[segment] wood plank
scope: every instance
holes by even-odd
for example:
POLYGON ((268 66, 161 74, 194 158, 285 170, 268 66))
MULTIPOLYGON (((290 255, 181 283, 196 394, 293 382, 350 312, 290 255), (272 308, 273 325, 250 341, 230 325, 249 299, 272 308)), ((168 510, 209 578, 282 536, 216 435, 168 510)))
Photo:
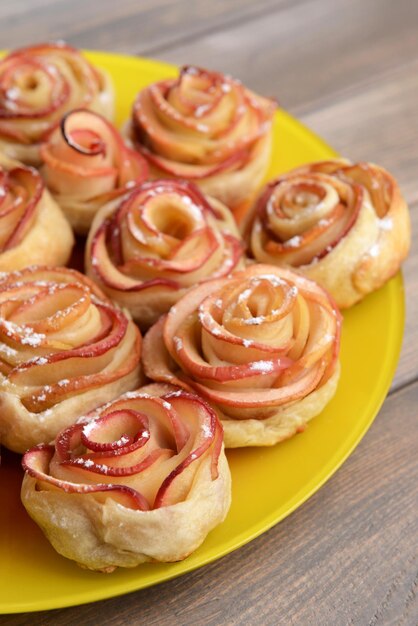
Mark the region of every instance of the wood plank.
POLYGON ((417 169, 418 113, 417 101, 418 93, 418 62, 414 62, 390 73, 385 77, 367 87, 363 86, 330 101, 299 115, 302 121, 340 152, 354 160, 368 159, 377 162, 392 171, 399 181, 410 204, 418 201, 417 169))
POLYGON ((413 234, 418 232, 418 187, 417 183, 418 161, 417 153, 418 137, 418 63, 414 62, 389 74, 384 80, 374 83, 367 88, 357 89, 349 96, 342 97, 308 114, 302 116, 302 121, 320 135, 342 154, 354 160, 370 160, 383 165, 395 175, 410 206, 412 221, 412 249, 404 267, 407 310, 404 344, 401 359, 392 388, 397 388, 417 378, 418 370, 418 323, 418 244, 417 237, 413 234))
POLYGON ((16 2, 0 2, 0 19, 2 23, 2 37, 1 46, 7 48, 30 44, 39 41, 61 38, 76 46, 92 49, 111 50, 117 52, 138 53, 147 52, 173 45, 191 37, 197 38, 206 33, 250 20, 265 12, 276 11, 289 4, 289 0, 258 0, 257 4, 250 0, 225 0, 221 2, 209 2, 205 0, 140 0, 102 0, 98 3, 92 0, 16 0, 16 2))
POLYGON ((418 3, 405 0, 394 2, 390 0, 350 0, 323 0, 316 2, 291 4, 287 9, 271 12, 244 24, 221 29, 208 35, 165 51, 157 56, 177 64, 193 63, 218 69, 238 77, 254 89, 264 94, 276 96, 283 105, 291 110, 309 102, 321 101, 354 84, 374 80, 379 74, 418 56, 418 38, 416 33, 418 20, 418 3))
POLYGON ((170 582, 126 596, 80 607, 28 615, 7 616, 7 626, 21 626, 30 622, 50 626, 61 626, 78 623, 88 626, 97 626, 98 615, 106 616, 106 625, 113 626, 141 623, 151 625, 255 625, 271 626, 316 624, 326 626, 343 624, 381 626, 392 624, 413 625, 418 619, 417 571, 418 555, 413 538, 418 536, 418 470, 416 412, 418 401, 418 384, 414 384, 390 397, 368 434, 347 462, 327 484, 295 513, 261 537, 220 561, 170 582))

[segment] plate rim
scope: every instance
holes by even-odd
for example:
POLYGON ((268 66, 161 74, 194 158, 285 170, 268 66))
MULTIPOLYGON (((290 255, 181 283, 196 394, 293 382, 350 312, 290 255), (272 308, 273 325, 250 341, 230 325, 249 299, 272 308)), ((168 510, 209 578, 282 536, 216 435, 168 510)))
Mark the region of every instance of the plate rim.
MULTIPOLYGON (((26 603, 3 603, 4 607, 0 604, 0 615, 46 611, 96 602, 116 597, 151 587, 168 581, 196 570, 222 558, 254 540, 290 515, 314 495, 337 472, 361 441, 373 423, 388 394, 400 358, 405 322, 405 293, 402 272, 400 271, 386 286, 392 293, 389 300, 392 308, 396 305, 397 324, 392 323, 386 357, 390 356, 390 363, 382 367, 382 378, 376 386, 380 392, 371 394, 368 404, 368 419, 350 431, 350 435, 345 441, 346 445, 341 455, 341 448, 330 457, 318 473, 286 502, 285 510, 271 513, 264 518, 262 523, 253 524, 250 528, 251 533, 245 530, 224 542, 222 549, 214 554, 208 554, 196 563, 187 564, 187 560, 166 565, 170 567, 165 575, 157 580, 150 579, 138 584, 138 579, 115 581, 111 590, 98 584, 96 590, 88 589, 71 594, 63 594, 48 601, 44 599, 30 601, 26 603), (401 297, 396 296, 395 291, 400 291, 401 297)), ((157 59, 99 50, 81 49, 86 56, 95 58, 95 63, 100 63, 99 59, 126 62, 138 62, 152 70, 157 66, 172 73, 177 70, 178 66, 157 59)), ((281 107, 275 114, 275 122, 281 117, 291 126, 298 136, 310 137, 315 143, 329 153, 329 158, 338 157, 338 153, 323 139, 281 107)), ((7 51, 1 50, 0 56, 7 51)))

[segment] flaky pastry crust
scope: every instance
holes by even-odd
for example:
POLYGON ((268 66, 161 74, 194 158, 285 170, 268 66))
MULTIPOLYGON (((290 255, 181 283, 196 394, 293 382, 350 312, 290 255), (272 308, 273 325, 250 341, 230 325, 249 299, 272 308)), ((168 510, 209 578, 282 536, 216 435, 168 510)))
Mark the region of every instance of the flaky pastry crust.
POLYGON ((315 163, 299 168, 281 176, 267 185, 255 206, 248 233, 249 249, 256 261, 294 268, 319 283, 329 291, 341 309, 349 307, 386 283, 399 269, 409 250, 410 242, 410 219, 407 205, 393 176, 383 168, 371 163, 351 163, 345 159, 315 163))
POLYGON ((33 264, 65 265, 69 260, 74 242, 72 230, 61 210, 46 189, 39 174, 33 169, 0 154, 0 272, 18 270, 33 264))
POLYGON ((178 390, 167 392, 163 387, 152 385, 127 394, 118 400, 98 409, 93 415, 59 435, 55 445, 31 450, 24 456, 23 463, 26 473, 22 487, 22 501, 31 516, 40 526, 57 551, 89 569, 111 572, 117 567, 132 567, 148 561, 172 562, 184 559, 202 543, 208 533, 224 519, 230 506, 230 473, 223 449, 221 427, 213 411, 199 398, 178 390), (99 439, 101 448, 95 443, 99 439))
POLYGON ((129 310, 141 329, 147 329, 163 315, 194 285, 214 277, 222 277, 243 266, 243 243, 233 218, 228 208, 217 200, 204 196, 196 186, 185 181, 157 180, 139 186, 117 203, 111 203, 103 208, 95 218, 87 240, 85 260, 87 274, 96 282, 110 298, 129 310))
POLYGON ((185 295, 170 312, 150 329, 144 339, 143 362, 146 375, 156 381, 174 384, 201 394, 217 411, 224 427, 226 447, 257 445, 272 445, 303 430, 308 420, 320 413, 335 392, 339 374, 340 315, 336 306, 327 293, 315 283, 286 269, 263 265, 252 265, 228 278, 208 282, 195 288, 185 295))
POLYGON ((74 270, 32 266, 21 271, 2 275, 0 282, 0 438, 3 445, 16 452, 24 452, 28 447, 52 440, 59 431, 89 410, 137 386, 140 381, 140 360, 141 338, 139 331, 127 315, 112 305, 93 282, 74 270))
POLYGON ((193 180, 204 193, 219 200, 230 208, 238 222, 243 219, 267 171, 272 141, 271 125, 276 103, 249 91, 237 80, 223 74, 188 66, 181 69, 179 77, 153 84, 140 92, 134 105, 132 119, 125 129, 127 136, 132 143, 147 159, 150 165, 151 174, 154 178, 171 177, 193 180))
POLYGON ((144 182, 148 176, 148 168, 146 160, 137 152, 127 147, 117 129, 103 117, 92 111, 79 109, 66 114, 59 125, 49 136, 46 142, 41 147, 40 152, 43 164, 41 172, 49 189, 69 220, 75 231, 81 234, 87 234, 94 217, 103 206, 115 199, 126 194, 129 189, 144 182))
POLYGON ((61 42, 40 44, 15 50, 10 53, 0 61, 0 151, 7 155, 24 163, 37 166, 41 164, 40 146, 50 132, 60 121, 63 115, 72 109, 83 107, 101 114, 110 119, 113 117, 113 87, 109 76, 101 70, 92 66, 78 50, 61 42))

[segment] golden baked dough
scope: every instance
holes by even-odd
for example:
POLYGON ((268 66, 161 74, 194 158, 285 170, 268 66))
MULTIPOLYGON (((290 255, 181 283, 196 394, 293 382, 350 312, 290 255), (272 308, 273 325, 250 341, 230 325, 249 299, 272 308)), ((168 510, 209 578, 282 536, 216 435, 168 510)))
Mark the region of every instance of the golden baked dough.
POLYGON ((59 207, 46 189, 38 172, 0 154, 0 272, 17 270, 33 264, 64 265, 69 260, 74 242, 72 230, 59 207))
POLYGON ((88 411, 128 390, 135 388, 140 383, 140 359, 141 337, 137 328, 125 314, 110 303, 95 284, 75 270, 32 266, 21 271, 2 275, 0 279, 0 440, 3 445, 17 452, 23 452, 30 446, 51 441, 60 430, 88 411))
POLYGON ((102 116, 91 111, 78 109, 65 115, 60 125, 49 136, 47 140, 41 147, 40 152, 43 164, 41 172, 50 190, 77 233, 86 234, 96 213, 108 202, 126 193, 127 189, 145 181, 148 175, 147 161, 137 152, 127 147, 117 129, 102 116))
POLYGON ((39 146, 67 111, 80 107, 87 108, 102 114, 110 120, 113 116, 113 88, 109 76, 104 72, 92 66, 79 51, 61 42, 41 44, 18 49, 10 53, 0 61, 0 151, 9 156, 25 163, 36 166, 40 164, 39 146))
POLYGON ((252 265, 228 278, 206 282, 188 292, 169 313, 151 328, 144 339, 143 362, 145 373, 151 379, 195 390, 216 408, 223 424, 226 447, 274 444, 303 430, 308 420, 320 413, 334 394, 339 376, 340 313, 326 292, 317 284, 286 269, 265 265, 252 265))
POLYGON ((271 123, 276 106, 273 101, 262 97, 245 88, 239 81, 225 75, 191 66, 182 67, 178 79, 170 79, 153 84, 140 92, 134 105, 132 119, 125 131, 135 147, 148 159, 153 177, 158 178, 169 176, 193 181, 208 195, 218 199, 232 210, 238 222, 243 218, 267 171, 271 149, 271 123))
POLYGON ((214 411, 200 398, 180 390, 167 391, 166 386, 152 385, 125 395, 113 402, 99 408, 59 434, 55 446, 40 446, 26 453, 22 462, 26 472, 22 488, 22 501, 31 516, 40 526, 57 551, 87 568, 109 572, 118 567, 132 567, 147 561, 171 562, 184 559, 202 543, 209 531, 224 520, 230 505, 230 475, 222 443, 222 429, 214 411))
POLYGON ((209 278, 225 276, 238 267, 242 266, 243 244, 230 211, 218 201, 204 197, 197 187, 184 181, 160 180, 143 184, 134 190, 117 204, 113 203, 102 209, 94 220, 87 242, 85 260, 87 274, 97 282, 109 297, 128 309, 141 328, 146 329, 179 300, 190 287, 209 278))
POLYGON ((341 309, 349 307, 380 287, 396 273, 408 252, 410 244, 410 223, 408 209, 394 178, 383 168, 370 163, 359 163, 353 164, 346 160, 336 160, 316 163, 299 168, 281 176, 267 185, 255 206, 248 237, 250 250, 255 259, 260 262, 292 267, 319 283, 329 291, 341 309))

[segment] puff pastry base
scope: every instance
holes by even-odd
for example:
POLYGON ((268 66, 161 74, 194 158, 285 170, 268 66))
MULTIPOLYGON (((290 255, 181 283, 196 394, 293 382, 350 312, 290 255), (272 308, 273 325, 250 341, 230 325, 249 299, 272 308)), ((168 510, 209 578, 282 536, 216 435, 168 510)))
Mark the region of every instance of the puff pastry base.
MULTIPOLYGON (((74 237, 71 227, 60 208, 54 200, 48 190, 44 189, 35 212, 33 224, 20 243, 0 254, 0 271, 5 272, 23 269, 25 267, 38 264, 45 265, 65 265, 69 260, 74 243, 74 237)), ((21 164, 0 154, 0 166, 7 170, 16 167, 21 167, 21 164)))
POLYGON ((319 415, 335 394, 340 374, 340 365, 338 362, 335 372, 323 386, 315 390, 304 398, 292 404, 279 409, 276 414, 265 419, 256 419, 234 420, 222 415, 220 411, 217 411, 224 429, 224 438, 225 446, 229 448, 253 446, 272 446, 293 436, 304 431, 309 421, 319 415))
POLYGON ((211 481, 210 462, 204 463, 197 474, 187 500, 176 504, 149 511, 137 511, 126 508, 109 498, 103 504, 75 493, 68 495, 59 491, 38 491, 36 479, 26 475, 23 482, 21 495, 23 503, 29 514, 42 529, 57 552, 66 557, 75 561, 84 568, 110 573, 117 567, 134 567, 146 561, 173 562, 183 560, 197 548, 213 528, 224 520, 230 505, 230 475, 226 458, 222 452, 219 461, 219 477, 211 481))

